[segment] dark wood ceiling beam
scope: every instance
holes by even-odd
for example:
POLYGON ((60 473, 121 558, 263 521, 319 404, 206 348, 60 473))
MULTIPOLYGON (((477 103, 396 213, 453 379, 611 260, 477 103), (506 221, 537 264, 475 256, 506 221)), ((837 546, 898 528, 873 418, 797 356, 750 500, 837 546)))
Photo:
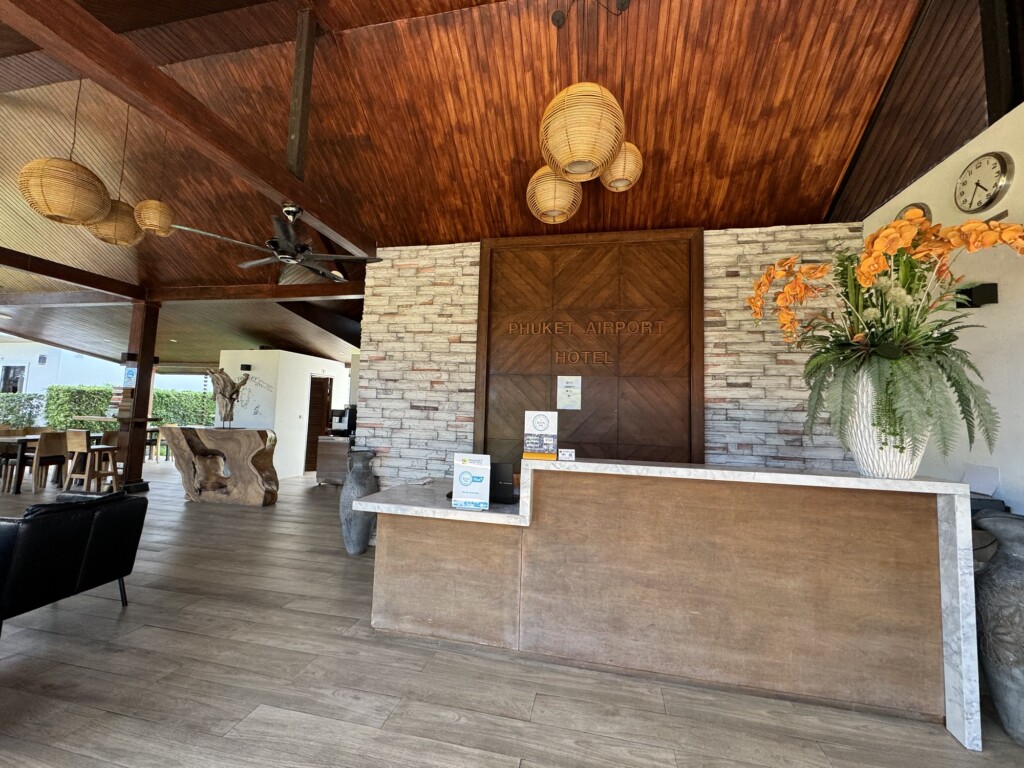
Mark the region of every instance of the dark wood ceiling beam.
POLYGON ((980 0, 980 5, 986 90, 989 124, 994 123, 1024 101, 1024 6, 1017 0, 980 0))
POLYGON ((311 302, 297 302, 280 303, 281 306, 305 320, 336 336, 355 347, 359 347, 361 338, 361 322, 337 313, 311 302))
POLYGON ((6 248, 0 246, 0 266, 27 272, 81 286, 89 289, 132 299, 144 299, 147 295, 144 287, 58 263, 6 248))
POLYGON ((355 255, 375 255, 376 241, 314 191, 292 175, 282 166, 269 159, 215 112, 154 65, 138 46, 104 26, 73 0, 49 0, 45 4, 34 0, 0 0, 0 20, 41 46, 53 56, 137 109, 231 173, 241 178, 275 203, 292 202, 305 209, 303 221, 355 255))
POLYGON ((149 300, 163 303, 191 301, 275 301, 279 302, 329 300, 358 300, 363 298, 365 287, 363 282, 346 283, 276 284, 232 285, 208 286, 173 286, 154 288, 149 293, 149 300))
POLYGON ((286 155, 286 166, 289 172, 300 179, 304 178, 310 104, 317 26, 317 22, 309 7, 299 10, 289 121, 289 128, 286 155))
POLYGON ((75 306, 106 306, 127 304, 130 299, 112 294, 91 290, 75 291, 35 292, 0 294, 0 306, 32 306, 36 307, 75 306))

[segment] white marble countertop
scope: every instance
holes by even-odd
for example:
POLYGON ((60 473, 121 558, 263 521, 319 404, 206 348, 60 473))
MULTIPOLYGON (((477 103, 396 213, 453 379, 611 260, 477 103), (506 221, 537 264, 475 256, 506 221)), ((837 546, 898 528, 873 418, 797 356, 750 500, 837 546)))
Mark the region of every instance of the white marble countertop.
POLYGON ((520 514, 520 504, 491 504, 489 509, 484 511, 453 508, 451 500, 445 496, 453 486, 449 478, 428 481, 424 484, 412 484, 399 486, 353 501, 354 510, 380 513, 515 526, 529 526, 529 517, 520 514))

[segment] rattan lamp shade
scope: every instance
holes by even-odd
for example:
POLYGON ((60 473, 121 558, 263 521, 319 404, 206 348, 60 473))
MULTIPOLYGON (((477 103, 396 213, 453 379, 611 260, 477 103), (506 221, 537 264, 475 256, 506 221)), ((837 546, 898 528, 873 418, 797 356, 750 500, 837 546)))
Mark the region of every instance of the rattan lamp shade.
POLYGON ((167 237, 174 233, 172 226, 176 217, 176 210, 168 204, 158 200, 148 199, 137 204, 134 209, 134 218, 139 227, 145 232, 150 232, 161 237, 167 237))
POLYGON ((634 186, 642 173, 643 165, 642 155, 637 147, 629 142, 624 142, 621 150, 599 177, 603 186, 613 192, 625 192, 634 186))
POLYGON ((619 152, 624 138, 624 114, 614 96, 605 88, 595 83, 583 82, 570 86, 559 93, 548 105, 541 120, 540 133, 541 150, 545 160, 552 169, 569 180, 582 182, 597 178, 619 152))
POLYGON ((111 199, 102 181, 88 168, 72 161, 60 158, 38 158, 25 165, 18 174, 19 192, 35 211, 48 219, 62 224, 77 225, 94 223, 104 218, 110 210, 111 199))
POLYGON ((104 242, 120 246, 134 246, 142 240, 145 234, 136 222, 132 206, 122 201, 118 200, 112 202, 109 214, 103 219, 95 224, 87 225, 87 229, 98 239, 104 242))
POLYGON ((568 180, 557 174, 548 166, 544 166, 535 173, 528 184, 527 193, 527 201, 532 214, 541 221, 548 224, 557 224, 568 220, 577 212, 582 200, 582 188, 580 183, 568 180))

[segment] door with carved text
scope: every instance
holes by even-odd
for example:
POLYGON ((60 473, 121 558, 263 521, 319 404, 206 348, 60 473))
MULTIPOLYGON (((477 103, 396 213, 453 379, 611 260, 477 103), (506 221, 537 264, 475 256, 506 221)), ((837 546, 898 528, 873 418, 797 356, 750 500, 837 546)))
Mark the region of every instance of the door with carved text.
POLYGON ((559 448, 574 448, 578 458, 588 458, 703 463, 703 283, 702 230, 687 230, 492 240, 482 243, 475 439, 475 450, 489 454, 494 462, 520 463, 525 410, 556 410, 559 376, 581 376, 582 401, 580 410, 559 410, 559 448))

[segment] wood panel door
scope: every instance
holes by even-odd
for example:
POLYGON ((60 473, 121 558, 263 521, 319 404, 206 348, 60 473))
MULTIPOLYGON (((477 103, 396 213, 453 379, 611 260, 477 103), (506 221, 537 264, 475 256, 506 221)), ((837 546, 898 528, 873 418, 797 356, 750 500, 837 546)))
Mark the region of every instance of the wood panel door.
POLYGON ((487 240, 482 243, 475 427, 475 451, 491 454, 492 461, 519 464, 526 410, 556 410, 558 376, 581 376, 582 409, 559 411, 559 447, 575 449, 577 457, 703 463, 703 283, 702 230, 680 230, 557 237, 487 240))
POLYGON ((307 432, 304 471, 312 471, 316 470, 319 441, 319 437, 327 434, 330 428, 330 415, 332 379, 325 377, 311 377, 307 426, 307 432))

